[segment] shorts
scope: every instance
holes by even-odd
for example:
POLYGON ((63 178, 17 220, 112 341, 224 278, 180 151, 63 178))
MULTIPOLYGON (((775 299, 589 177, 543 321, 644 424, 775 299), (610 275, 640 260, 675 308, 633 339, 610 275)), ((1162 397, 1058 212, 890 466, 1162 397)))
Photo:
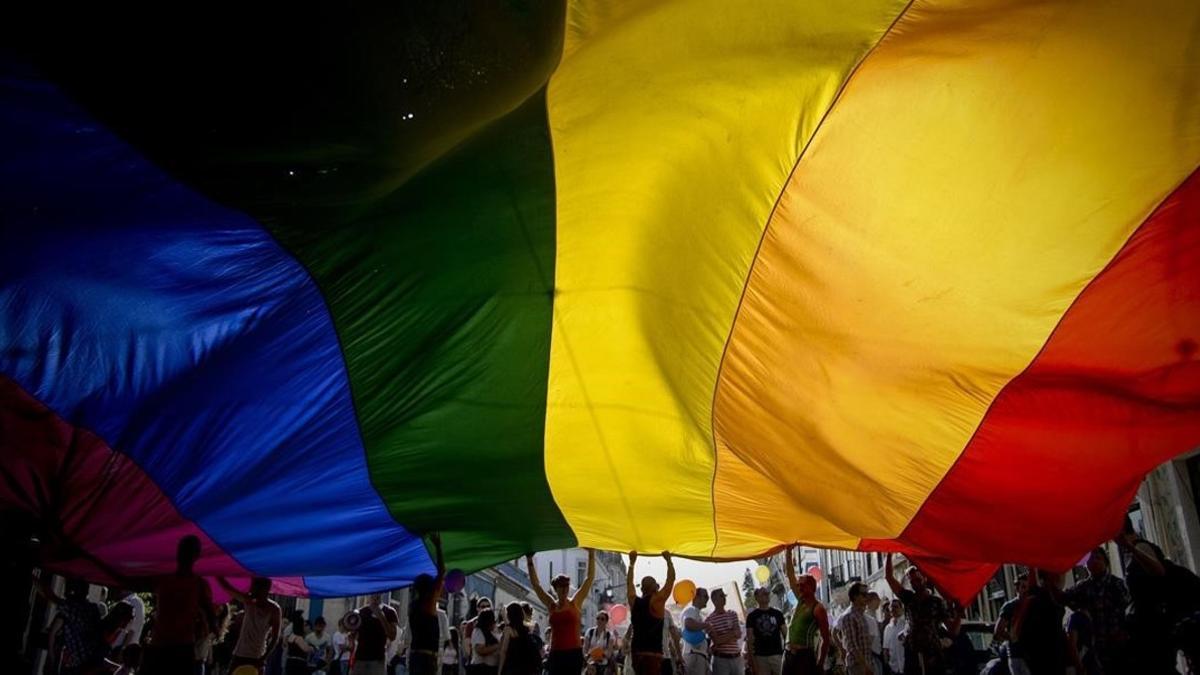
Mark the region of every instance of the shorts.
POLYGON ((783 657, 781 653, 776 655, 754 655, 753 658, 757 675, 782 675, 782 667, 783 657))
POLYGON ((176 675, 190 673, 194 668, 194 645, 162 645, 157 647, 147 646, 144 657, 144 665, 140 672, 146 675, 176 675))
POLYGON ((722 656, 714 653, 711 664, 713 675, 744 675, 745 671, 745 662, 741 655, 733 656, 722 656))
POLYGON ((440 669, 436 653, 432 654, 420 653, 410 650, 407 660, 408 672, 412 675, 438 675, 440 669))
POLYGON ((788 651, 785 655, 783 660, 782 671, 783 675, 819 675, 821 671, 819 669, 816 660, 816 655, 812 649, 800 649, 802 650, 788 651))
POLYGON ((387 675, 386 665, 384 661, 380 660, 378 661, 357 661, 351 669, 350 675, 387 675))
POLYGON ((662 675, 662 664, 663 658, 661 654, 634 653, 632 657, 632 664, 635 675, 662 675))
POLYGON ((692 651, 684 655, 684 669, 686 675, 708 675, 709 671, 709 664, 707 654, 692 651))
POLYGON ((582 672, 584 665, 583 653, 581 649, 562 649, 550 651, 548 658, 548 671, 550 675, 578 675, 582 672))

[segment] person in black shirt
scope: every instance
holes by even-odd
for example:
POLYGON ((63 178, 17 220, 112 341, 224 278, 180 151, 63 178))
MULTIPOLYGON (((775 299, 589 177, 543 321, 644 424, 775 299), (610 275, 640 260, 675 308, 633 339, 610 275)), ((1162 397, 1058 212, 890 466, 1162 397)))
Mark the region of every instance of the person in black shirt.
POLYGON ((1028 589, 1015 610, 1013 617, 1009 650, 1010 670, 1017 671, 1011 662, 1022 659, 1030 675, 1064 675, 1068 662, 1068 642, 1063 626, 1064 609, 1060 575, 1048 571, 1031 569, 1029 573, 1028 589))
POLYGON ((396 638, 397 633, 398 617, 394 609, 388 605, 382 603, 382 597, 379 593, 369 596, 368 604, 356 611, 360 618, 360 624, 357 630, 357 644, 354 657, 354 664, 349 675, 385 675, 386 671, 385 655, 387 642, 396 638))
POLYGON ((918 675, 944 672, 946 668, 941 640, 945 622, 949 617, 944 601, 932 593, 925 575, 914 565, 908 567, 907 578, 913 590, 905 589, 894 573, 893 553, 888 553, 885 564, 885 579, 895 595, 905 605, 908 627, 908 634, 905 645, 905 675, 918 675))
POLYGON ((630 562, 627 574, 627 598, 633 598, 631 626, 633 633, 631 648, 635 675, 660 675, 662 666, 665 605, 672 592, 675 579, 675 569, 670 554, 664 551, 663 556, 667 563, 668 571, 664 586, 660 588, 656 580, 650 576, 643 578, 641 584, 642 596, 637 596, 634 583, 637 552, 632 550, 629 555, 630 562))
POLYGON ((443 591, 446 572, 440 534, 434 533, 429 536, 435 550, 436 577, 426 574, 417 575, 412 587, 412 598, 409 608, 409 620, 410 642, 408 652, 408 668, 410 675, 437 675, 440 668, 438 659, 441 643, 438 603, 443 591))
POLYGON ((750 668, 753 675, 782 675, 783 640, 786 629, 785 618, 781 611, 769 606, 770 595, 766 588, 760 587, 755 590, 754 596, 758 607, 748 614, 746 620, 747 650, 751 655, 750 668))

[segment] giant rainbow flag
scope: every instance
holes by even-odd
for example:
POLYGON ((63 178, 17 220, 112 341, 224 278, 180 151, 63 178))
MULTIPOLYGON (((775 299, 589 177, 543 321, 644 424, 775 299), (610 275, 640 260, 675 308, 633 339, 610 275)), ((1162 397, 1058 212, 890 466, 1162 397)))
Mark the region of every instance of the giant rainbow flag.
POLYGON ((168 571, 180 535, 202 536, 204 574, 273 576, 282 592, 336 596, 402 586, 433 567, 422 534, 442 531, 450 566, 471 570, 537 550, 578 545, 716 559, 750 557, 789 543, 909 553, 951 594, 966 598, 1004 561, 1064 568, 1114 531, 1145 472, 1200 441, 1200 4, 1192 0, 845 0, 572 0, 562 4, 513 1, 244 8, 191 16, 97 6, 66 16, 35 7, 7 26, 0 90, 0 508, 22 510, 40 523, 47 566, 98 580, 168 571))

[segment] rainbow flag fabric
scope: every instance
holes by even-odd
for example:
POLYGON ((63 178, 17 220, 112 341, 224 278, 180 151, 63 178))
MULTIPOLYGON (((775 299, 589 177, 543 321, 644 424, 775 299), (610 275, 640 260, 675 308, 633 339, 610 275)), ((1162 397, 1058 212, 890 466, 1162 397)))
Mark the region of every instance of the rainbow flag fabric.
POLYGON ((540 550, 578 545, 716 559, 746 558, 792 543, 912 555, 948 594, 966 599, 1005 561, 1065 569, 1115 530, 1146 471, 1200 443, 1200 8, 1195 0, 844 0, 570 0, 564 4, 514 1, 255 7, 186 16, 96 5, 65 18, 35 6, 7 27, 0 80, 0 506, 39 523, 47 567, 100 581, 169 571, 180 535, 202 537, 204 575, 271 576, 282 593, 336 596, 400 587, 433 567, 422 534, 442 531, 449 565, 469 571, 540 550))

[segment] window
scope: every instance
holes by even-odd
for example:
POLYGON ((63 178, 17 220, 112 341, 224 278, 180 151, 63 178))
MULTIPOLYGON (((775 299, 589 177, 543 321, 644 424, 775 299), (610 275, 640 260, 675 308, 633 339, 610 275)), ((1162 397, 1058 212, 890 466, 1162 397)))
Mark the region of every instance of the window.
POLYGON ((587 560, 579 560, 577 563, 577 571, 576 586, 581 587, 586 578, 587 568, 587 560))

